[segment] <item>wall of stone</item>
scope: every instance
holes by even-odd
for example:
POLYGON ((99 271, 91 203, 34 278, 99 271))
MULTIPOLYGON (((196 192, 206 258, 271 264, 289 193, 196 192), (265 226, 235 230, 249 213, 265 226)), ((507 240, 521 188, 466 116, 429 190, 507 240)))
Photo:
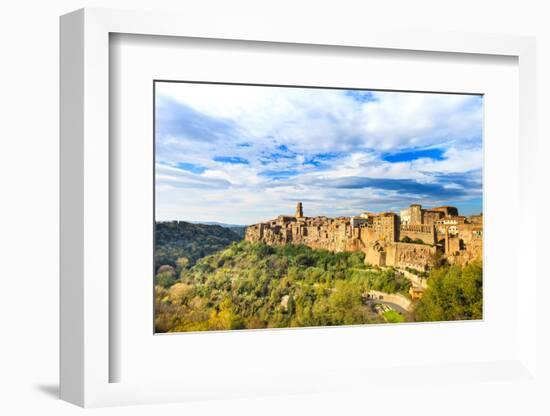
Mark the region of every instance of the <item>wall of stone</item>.
POLYGON ((435 207, 430 209, 430 211, 436 211, 441 212, 446 216, 458 216, 459 214, 458 210, 456 207, 450 206, 443 206, 439 207, 435 207))
POLYGON ((337 252, 344 251, 354 251, 361 250, 362 244, 355 235, 360 234, 351 227, 349 219, 308 218, 280 217, 278 219, 264 223, 252 225, 248 227, 245 233, 245 240, 252 242, 262 242, 269 245, 290 244, 303 244, 316 249, 324 249, 337 252))
POLYGON ((449 256, 457 254, 460 250, 463 244, 461 240, 458 236, 449 236, 447 242, 446 240, 445 249, 445 254, 449 256))
MULTIPOLYGON (((453 239, 459 241, 458 251, 456 244, 451 246, 451 249, 449 253, 449 261, 455 264, 464 265, 470 262, 481 259, 483 255, 483 229, 481 224, 460 224, 458 231, 458 235, 453 239)), ((454 242, 451 237, 448 242, 454 242)))
POLYGON ((444 213, 440 211, 426 210, 423 213, 423 224, 434 224, 439 220, 444 217, 444 213))
POLYGON ((386 265, 389 266, 399 267, 403 268, 408 267, 421 271, 425 270, 427 266, 431 265, 431 260, 436 251, 436 247, 422 244, 399 243, 395 243, 386 247, 386 265))
POLYGON ((413 240, 419 239, 423 241, 424 243, 432 245, 436 245, 436 233, 434 225, 401 225, 399 233, 399 241, 406 237, 408 237, 413 240))
POLYGON ((363 250, 365 253, 365 263, 375 265, 382 266, 386 266, 387 260, 387 253, 386 248, 382 245, 378 243, 371 243, 363 250))
POLYGON ((409 211, 410 219, 409 223, 413 225, 418 224, 422 224, 422 210, 421 205, 415 204, 413 204, 409 207, 409 211))

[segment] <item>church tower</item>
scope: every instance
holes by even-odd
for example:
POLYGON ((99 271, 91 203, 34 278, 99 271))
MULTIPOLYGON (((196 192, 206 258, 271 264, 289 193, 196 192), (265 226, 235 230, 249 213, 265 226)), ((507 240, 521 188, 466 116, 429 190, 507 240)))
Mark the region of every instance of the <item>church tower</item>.
POLYGON ((303 218, 303 209, 302 202, 298 202, 296 208, 296 215, 295 213, 296 218, 303 218))

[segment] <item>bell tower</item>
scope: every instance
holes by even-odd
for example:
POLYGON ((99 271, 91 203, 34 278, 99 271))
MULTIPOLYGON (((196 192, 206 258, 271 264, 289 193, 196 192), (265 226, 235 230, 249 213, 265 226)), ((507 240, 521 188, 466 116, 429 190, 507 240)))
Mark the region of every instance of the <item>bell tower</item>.
POLYGON ((303 209, 302 202, 298 202, 296 207, 296 211, 295 216, 297 218, 303 218, 303 209))

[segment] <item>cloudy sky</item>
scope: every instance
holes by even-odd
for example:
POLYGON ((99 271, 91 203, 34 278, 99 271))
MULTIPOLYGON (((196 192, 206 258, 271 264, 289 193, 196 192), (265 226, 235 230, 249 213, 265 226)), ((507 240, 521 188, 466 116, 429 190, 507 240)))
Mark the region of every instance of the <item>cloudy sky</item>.
POLYGON ((155 99, 156 115, 156 220, 213 221, 236 224, 249 224, 273 218, 280 214, 293 214, 297 200, 303 202, 305 215, 349 216, 366 211, 398 211, 415 202, 424 206, 455 205, 465 215, 479 213, 482 209, 482 144, 483 102, 481 96, 324 89, 157 82, 155 99))

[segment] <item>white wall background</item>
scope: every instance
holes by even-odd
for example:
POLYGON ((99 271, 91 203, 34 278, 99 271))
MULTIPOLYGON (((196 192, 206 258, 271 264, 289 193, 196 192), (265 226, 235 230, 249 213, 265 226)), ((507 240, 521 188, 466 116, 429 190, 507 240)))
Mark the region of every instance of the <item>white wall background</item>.
MULTIPOLYGON (((0 275, 2 285, 0 296, 0 313, 2 336, 0 343, 0 413, 8 415, 40 413, 62 415, 80 413, 81 409, 57 400, 58 366, 58 32, 58 16, 83 6, 167 10, 175 10, 195 14, 207 24, 211 12, 228 17, 236 13, 267 15, 284 26, 288 20, 302 23, 306 31, 309 19, 326 21, 328 31, 346 25, 378 25, 496 33, 506 33, 538 36, 538 92, 539 172, 536 179, 541 190, 540 210, 548 203, 548 164, 550 125, 547 121, 550 113, 550 27, 546 1, 465 0, 459 1, 421 0, 295 1, 213 0, 192 1, 150 0, 90 0, 86 1, 52 0, 12 0, 3 2, 0 8, 0 127, 0 174, 1 188, 0 211, 0 275)), ((418 401, 417 392, 395 398, 390 387, 385 397, 351 397, 343 393, 322 396, 288 397, 166 405, 156 408, 150 406, 93 410, 100 414, 148 414, 154 412, 169 414, 287 414, 355 414, 407 412, 420 405, 424 414, 548 414, 548 402, 542 407, 544 392, 529 385, 519 386, 503 382, 482 387, 456 384, 453 396, 436 384, 424 396, 426 402, 418 401), (393 404, 390 409, 384 407, 386 400, 393 404)), ((545 352, 550 351, 547 332, 539 332, 543 341, 539 361, 547 378, 550 373, 545 352)), ((550 285, 544 279, 539 287, 539 319, 549 322, 549 309, 542 304, 542 293, 548 293, 550 285)), ((539 232, 539 249, 548 248, 549 225, 542 223, 539 232)))

